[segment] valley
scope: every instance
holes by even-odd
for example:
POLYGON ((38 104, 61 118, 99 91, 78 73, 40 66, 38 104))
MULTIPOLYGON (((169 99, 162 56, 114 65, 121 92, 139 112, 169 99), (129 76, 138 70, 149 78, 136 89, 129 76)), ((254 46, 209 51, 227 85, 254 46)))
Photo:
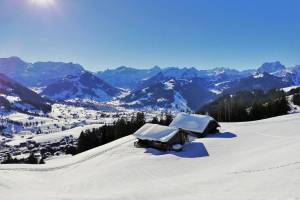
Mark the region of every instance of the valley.
MULTIPOLYGON (((17 57, 0 58, 0 97, 0 125, 1 129, 0 142, 1 147, 0 160, 5 160, 8 154, 15 158, 27 158, 30 152, 41 156, 59 154, 65 154, 68 148, 76 149, 78 138, 82 131, 98 128, 104 125, 113 125, 116 120, 123 119, 129 120, 138 112, 144 112, 147 122, 156 117, 160 117, 163 111, 175 114, 179 112, 196 112, 205 105, 208 106, 224 96, 229 95, 233 96, 236 92, 261 90, 263 92, 267 92, 272 89, 281 89, 287 93, 294 88, 295 92, 286 96, 291 108, 290 113, 299 112, 299 107, 293 103, 293 96, 297 91, 297 86, 300 75, 297 66, 287 68, 279 62, 265 63, 257 69, 240 71, 228 68, 217 68, 208 70, 192 68, 161 68, 157 66, 149 69, 137 69, 123 66, 115 69, 111 69, 100 72, 90 72, 79 64, 58 62, 44 62, 28 63, 17 57), (54 147, 45 151, 49 147, 54 147)), ((245 109, 251 109, 251 103, 246 105, 245 109)), ((217 113, 211 113, 218 119, 217 113)))

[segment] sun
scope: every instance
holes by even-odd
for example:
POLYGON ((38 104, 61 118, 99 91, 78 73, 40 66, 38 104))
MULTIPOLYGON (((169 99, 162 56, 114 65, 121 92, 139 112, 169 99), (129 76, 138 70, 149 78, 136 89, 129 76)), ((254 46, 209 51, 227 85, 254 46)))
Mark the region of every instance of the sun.
POLYGON ((56 2, 56 0, 30 0, 32 4, 39 6, 46 7, 54 6, 56 2))

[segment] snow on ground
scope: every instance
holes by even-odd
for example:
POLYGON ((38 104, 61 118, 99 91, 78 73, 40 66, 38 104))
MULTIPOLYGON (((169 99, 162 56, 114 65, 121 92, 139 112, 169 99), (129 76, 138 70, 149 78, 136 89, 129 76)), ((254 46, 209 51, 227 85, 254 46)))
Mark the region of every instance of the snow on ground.
POLYGON ((214 93, 218 95, 222 93, 222 91, 220 90, 214 89, 210 89, 210 92, 214 93))
POLYGON ((231 81, 223 81, 225 82, 216 83, 215 86, 219 86, 225 84, 225 83, 229 83, 231 81))
POLYGON ((34 123, 38 122, 51 123, 49 122, 53 123, 53 119, 45 117, 33 116, 26 114, 17 112, 13 112, 7 116, 11 120, 18 122, 24 123, 28 122, 27 123, 31 122, 34 123))
MULTIPOLYGON (((52 111, 48 114, 44 116, 37 116, 16 112, 10 112, 0 113, 0 123, 7 127, 4 131, 8 134, 14 133, 29 132, 33 133, 40 132, 45 134, 50 133, 58 132, 66 129, 70 129, 78 126, 94 124, 111 124, 118 118, 114 116, 121 113, 116 111, 104 111, 93 109, 88 109, 83 107, 60 104, 53 104, 52 111), (11 121, 15 122, 17 123, 12 123, 11 121)), ((121 114, 124 115, 130 115, 131 111, 124 110, 121 114)))
POLYGON ((262 73, 256 73, 258 74, 254 74, 253 77, 254 79, 255 77, 255 79, 264 77, 264 74, 262 73))
POLYGON ((190 109, 187 104, 187 102, 184 98, 179 92, 175 91, 174 92, 174 100, 172 104, 171 103, 172 107, 173 108, 175 109, 173 110, 190 110, 190 109))
POLYGON ((183 152, 162 153, 152 149, 134 148, 132 135, 75 156, 43 165, 0 165, 0 188, 1 200, 29 200, 39 198, 45 200, 51 200, 70 199, 74 200, 109 199, 190 199, 215 199, 219 200, 228 199, 232 200, 251 199, 300 199, 300 133, 300 114, 293 114, 259 121, 237 123, 222 123, 222 133, 205 138, 196 140, 186 146, 183 152))
POLYGON ((47 87, 31 87, 28 89, 30 89, 35 92, 39 94, 43 92, 43 90, 47 87))
POLYGON ((291 110, 288 112, 292 114, 293 113, 300 113, 300 106, 294 104, 292 100, 293 96, 294 95, 290 95, 286 97, 288 98, 287 99, 289 103, 291 110))
POLYGON ((174 86, 174 79, 172 79, 164 83, 165 89, 169 90, 173 90, 174 86))
MULTIPOLYGON (((98 128, 104 125, 102 124, 94 124, 92 125, 87 125, 81 126, 71 129, 59 132, 57 132, 49 134, 31 135, 30 140, 35 141, 38 143, 55 142, 57 142, 63 139, 64 137, 73 135, 73 138, 79 138, 81 132, 89 129, 98 128)), ((22 137, 25 135, 15 135, 12 140, 11 142, 5 143, 10 146, 19 145, 19 144, 27 141, 28 140, 26 137, 22 137)))
POLYGON ((47 164, 51 164, 49 163, 53 164, 57 163, 58 164, 64 160, 64 159, 72 157, 72 155, 68 154, 64 154, 57 156, 53 156, 49 157, 44 160, 47 164))
POLYGON ((299 85, 297 86, 292 86, 283 88, 281 89, 285 92, 288 92, 292 90, 292 89, 296 89, 296 88, 300 87, 299 85))

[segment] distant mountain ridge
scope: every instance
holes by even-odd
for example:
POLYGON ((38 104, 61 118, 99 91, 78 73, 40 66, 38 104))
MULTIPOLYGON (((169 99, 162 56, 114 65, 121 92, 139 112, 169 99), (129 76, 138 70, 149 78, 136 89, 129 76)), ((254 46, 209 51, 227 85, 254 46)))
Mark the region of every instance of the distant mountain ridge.
POLYGON ((262 90, 266 92, 267 91, 276 88, 282 88, 287 87, 293 85, 293 84, 292 80, 287 80, 281 77, 278 77, 270 74, 266 72, 262 73, 258 73, 248 77, 240 79, 235 80, 231 82, 225 83, 227 89, 224 90, 224 93, 234 93, 239 91, 243 91, 248 90, 246 91, 258 90, 262 90))
POLYGON ((104 80, 113 86, 122 88, 131 89, 137 89, 143 87, 154 79, 158 80, 158 77, 165 77, 166 80, 171 78, 178 79, 186 79, 201 78, 212 79, 221 81, 234 79, 248 76, 255 72, 255 70, 249 70, 239 71, 234 69, 226 68, 217 68, 206 70, 199 70, 193 67, 189 68, 186 67, 182 68, 173 67, 161 68, 157 66, 149 69, 136 69, 122 66, 113 70, 106 70, 102 72, 97 72, 95 75, 104 80))
POLYGON ((115 69, 102 71, 95 73, 95 75, 99 78, 116 87, 128 89, 132 89, 136 87, 142 79, 143 80, 150 78, 155 75, 161 71, 161 68, 157 67, 157 66, 150 69, 138 69, 122 66, 115 69))
POLYGON ((204 104, 224 94, 228 94, 233 93, 239 90, 261 90, 266 91, 270 89, 277 88, 286 87, 300 84, 300 65, 292 67, 286 67, 278 61, 264 63, 257 69, 250 69, 241 71, 234 69, 222 67, 213 69, 201 70, 191 67, 180 68, 176 67, 161 68, 157 66, 149 69, 137 69, 123 66, 116 68, 94 73, 87 71, 80 64, 57 62, 44 62, 28 63, 23 61, 17 57, 6 58, 0 59, 0 72, 28 87, 43 87, 42 95, 53 100, 88 99, 96 101, 110 101, 117 98, 123 106, 143 108, 162 108, 195 110, 204 104), (127 89, 127 96, 121 95, 123 90, 121 88, 127 89))
POLYGON ((130 107, 149 107, 151 104, 153 107, 174 108, 196 110, 200 107, 209 102, 224 94, 232 94, 241 90, 246 90, 250 91, 255 90, 260 90, 267 91, 271 89, 287 87, 298 83, 294 80, 299 80, 299 76, 289 69, 287 69, 279 62, 272 63, 266 63, 256 70, 248 70, 242 71, 226 68, 218 68, 210 70, 204 70, 200 71, 192 68, 185 68, 181 69, 173 68, 167 68, 149 79, 142 81, 138 89, 134 90, 130 95, 121 100, 130 107), (171 91, 165 88, 165 84, 171 81, 174 86, 171 91), (175 101, 176 97, 180 97, 180 106, 179 107, 175 101), (185 75, 189 73, 189 77, 185 75))
POLYGON ((4 73, 9 77, 15 80, 26 86, 35 87, 41 87, 53 83, 58 80, 68 75, 78 75, 82 73, 85 69, 81 65, 72 63, 54 62, 43 62, 29 63, 24 61, 17 57, 11 57, 7 58, 0 58, 0 73, 4 73))

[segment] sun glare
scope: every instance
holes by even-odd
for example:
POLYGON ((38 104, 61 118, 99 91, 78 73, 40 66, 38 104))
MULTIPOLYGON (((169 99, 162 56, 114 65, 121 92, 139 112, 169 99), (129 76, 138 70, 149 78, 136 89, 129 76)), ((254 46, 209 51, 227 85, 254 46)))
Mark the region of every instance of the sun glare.
POLYGON ((56 0, 31 0, 31 2, 32 4, 44 7, 47 7, 54 6, 56 2, 56 0))

